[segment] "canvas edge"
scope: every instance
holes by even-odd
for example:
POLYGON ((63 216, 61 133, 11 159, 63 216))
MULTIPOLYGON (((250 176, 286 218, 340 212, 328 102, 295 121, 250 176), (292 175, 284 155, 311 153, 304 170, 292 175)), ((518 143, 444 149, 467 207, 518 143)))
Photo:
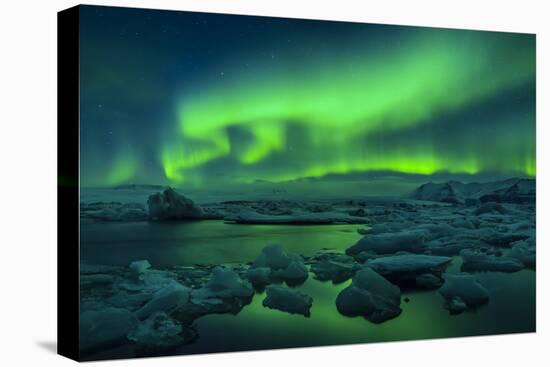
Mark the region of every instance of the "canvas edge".
POLYGON ((79 38, 80 10, 79 5, 57 13, 57 81, 58 85, 57 104, 58 121, 57 142, 58 187, 57 195, 57 233, 58 237, 57 250, 57 353, 73 360, 80 360, 79 345, 79 233, 79 51, 79 38))

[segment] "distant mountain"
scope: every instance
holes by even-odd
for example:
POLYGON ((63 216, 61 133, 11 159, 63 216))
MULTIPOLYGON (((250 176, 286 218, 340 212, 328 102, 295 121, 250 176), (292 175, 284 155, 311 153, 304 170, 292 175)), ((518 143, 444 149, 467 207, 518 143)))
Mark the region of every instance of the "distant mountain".
POLYGON ((523 203, 521 204, 535 203, 536 197, 536 179, 512 178, 507 180, 482 183, 464 183, 457 181, 450 181, 442 183, 434 183, 430 182, 422 185, 411 193, 410 197, 417 200, 421 200, 442 202, 458 204, 481 202, 523 203))
POLYGON ((150 190, 163 190, 167 187, 163 185, 145 184, 125 184, 114 187, 114 189, 121 190, 137 190, 141 189, 150 190))

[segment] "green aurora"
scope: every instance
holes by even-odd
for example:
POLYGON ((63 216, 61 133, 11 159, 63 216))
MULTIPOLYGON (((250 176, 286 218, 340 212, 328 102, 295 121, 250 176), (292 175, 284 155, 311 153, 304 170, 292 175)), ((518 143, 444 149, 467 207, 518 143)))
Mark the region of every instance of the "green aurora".
MULTIPOLYGON (((367 172, 432 175, 440 173, 476 175, 486 173, 514 176, 535 176, 535 39, 534 35, 408 27, 355 25, 340 31, 338 39, 347 39, 341 45, 333 38, 321 43, 314 36, 321 27, 346 27, 345 23, 328 23, 294 20, 307 23, 301 33, 290 40, 288 34, 268 37, 271 53, 255 52, 256 43, 246 44, 234 52, 207 38, 210 64, 202 70, 200 65, 183 73, 194 74, 193 82, 167 84, 166 89, 171 91, 158 107, 170 112, 155 117, 155 126, 160 132, 157 138, 150 134, 134 134, 132 142, 115 140, 118 145, 100 167, 93 159, 83 160, 90 168, 83 181, 90 185, 109 186, 129 182, 163 183, 202 186, 214 181, 218 184, 247 183, 263 180, 279 182, 309 177, 367 172), (147 138, 147 150, 140 148, 147 138), (219 47, 220 59, 215 57, 219 47)), ((124 116, 134 115, 130 90, 128 101, 119 108, 124 116)), ((172 59, 185 59, 191 50, 171 48, 172 59)), ((273 31, 281 30, 289 23, 270 18, 273 31)), ((90 142, 85 148, 90 156, 101 154, 90 142)), ((242 23, 256 22, 262 18, 240 17, 242 23)), ((207 52, 205 46, 191 48, 195 54, 207 52)), ((128 118, 127 133, 139 119, 128 118)), ((158 60, 148 60, 148 64, 163 66, 158 60)))

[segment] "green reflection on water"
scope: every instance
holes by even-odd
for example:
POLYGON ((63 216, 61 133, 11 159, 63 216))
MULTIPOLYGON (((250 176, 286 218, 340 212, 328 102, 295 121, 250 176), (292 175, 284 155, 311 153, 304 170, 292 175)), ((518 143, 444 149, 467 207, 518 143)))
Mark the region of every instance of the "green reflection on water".
POLYGON ((310 256, 322 248, 330 248, 344 251, 361 237, 357 232, 358 225, 324 225, 302 226, 280 225, 245 225, 225 224, 221 221, 201 221, 186 223, 155 223, 149 222, 127 223, 81 223, 81 262, 117 265, 126 265, 137 259, 148 259, 154 267, 197 264, 216 264, 232 262, 244 262, 253 261, 265 245, 273 243, 281 243, 287 251, 310 256))
POLYGON ((292 347, 422 339, 522 332, 530 332, 535 330, 535 272, 526 270, 514 274, 492 273, 478 274, 481 283, 489 289, 491 297, 489 304, 475 311, 451 317, 443 307, 443 300, 437 292, 407 292, 402 294, 411 300, 407 303, 402 301, 403 312, 399 317, 377 325, 359 317, 355 318, 344 317, 337 312, 335 301, 337 294, 348 285, 349 281, 339 285, 334 285, 329 282, 323 283, 310 278, 299 289, 314 298, 310 319, 299 315, 293 315, 263 307, 261 303, 265 295, 257 294, 251 304, 247 306, 237 315, 208 315, 197 321, 200 338, 195 344, 179 348, 178 353, 196 353, 218 351, 292 347))
MULTIPOLYGON (((184 354, 225 351, 295 347, 464 336, 535 331, 535 271, 524 270, 514 274, 494 273, 478 273, 477 277, 490 293, 490 302, 476 311, 450 316, 443 306, 443 300, 437 292, 407 292, 402 295, 411 299, 409 303, 402 301, 403 312, 399 317, 378 325, 361 318, 346 318, 336 311, 335 296, 350 283, 337 284, 319 282, 311 277, 297 289, 312 296, 314 300, 310 319, 262 307, 263 293, 256 294, 252 302, 237 315, 208 315, 196 321, 200 337, 194 344, 183 346, 174 352, 184 354)), ((192 223, 83 223, 81 228, 82 240, 81 252, 83 262, 124 265, 135 259, 148 259, 156 267, 201 263, 209 264, 252 261, 267 243, 281 243, 287 251, 310 255, 323 248, 331 248, 343 251, 359 238, 354 225, 329 226, 312 226, 226 225, 219 221, 205 221, 192 223)), ((448 271, 455 272, 460 270, 460 257, 455 257, 448 271)), ((122 349, 119 356, 127 356, 128 350, 122 349)))

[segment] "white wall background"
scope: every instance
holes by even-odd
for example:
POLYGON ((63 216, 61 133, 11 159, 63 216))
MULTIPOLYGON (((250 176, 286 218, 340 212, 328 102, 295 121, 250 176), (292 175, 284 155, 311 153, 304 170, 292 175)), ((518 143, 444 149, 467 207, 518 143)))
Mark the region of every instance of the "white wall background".
MULTIPOLYGON (((33 2, 10 0, 2 2, 0 26, 0 216, 0 366, 63 366, 75 363, 55 354, 56 324, 56 11, 78 4, 74 1, 54 0, 33 2)), ((227 366, 336 365, 387 366, 489 366, 548 365, 550 348, 548 278, 549 215, 548 144, 549 95, 548 90, 550 69, 548 11, 544 0, 501 1, 465 0, 363 1, 247 0, 142 0, 126 1, 107 0, 85 2, 91 4, 145 7, 340 20, 537 33, 537 100, 537 159, 538 207, 537 334, 369 344, 365 345, 255 352, 132 360, 130 364, 138 366, 213 366, 221 364, 227 366)), ((126 366, 130 361, 99 362, 105 366, 126 366)))

